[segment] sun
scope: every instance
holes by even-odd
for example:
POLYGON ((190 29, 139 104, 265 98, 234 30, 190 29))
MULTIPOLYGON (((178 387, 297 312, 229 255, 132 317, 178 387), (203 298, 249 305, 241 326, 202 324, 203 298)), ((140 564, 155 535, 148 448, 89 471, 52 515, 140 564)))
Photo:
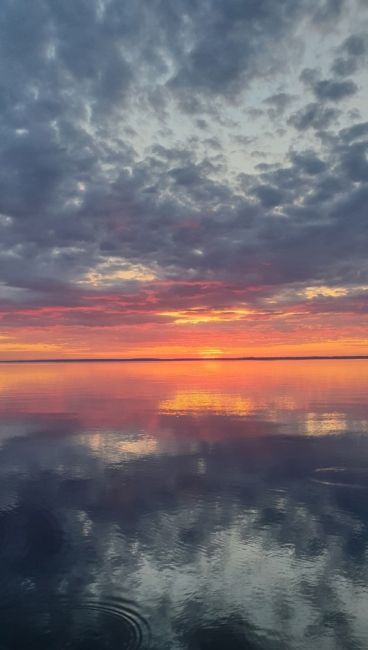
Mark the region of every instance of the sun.
POLYGON ((219 357, 223 356, 224 352, 224 350, 220 348, 205 348, 201 350, 200 355, 201 357, 206 358, 219 357))

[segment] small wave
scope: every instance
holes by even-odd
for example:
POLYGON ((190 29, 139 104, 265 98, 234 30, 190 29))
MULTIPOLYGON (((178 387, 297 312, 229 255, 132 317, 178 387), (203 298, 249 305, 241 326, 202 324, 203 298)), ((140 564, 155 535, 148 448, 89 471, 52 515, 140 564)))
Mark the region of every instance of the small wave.
POLYGON ((321 484, 347 488, 364 489, 368 489, 368 468, 335 467, 327 467, 315 469, 313 480, 321 484))
POLYGON ((247 625, 229 620, 216 622, 212 625, 189 629, 188 642, 187 647, 191 650, 224 650, 230 648, 233 650, 258 650, 259 646, 254 637, 256 636, 254 630, 251 630, 247 625))

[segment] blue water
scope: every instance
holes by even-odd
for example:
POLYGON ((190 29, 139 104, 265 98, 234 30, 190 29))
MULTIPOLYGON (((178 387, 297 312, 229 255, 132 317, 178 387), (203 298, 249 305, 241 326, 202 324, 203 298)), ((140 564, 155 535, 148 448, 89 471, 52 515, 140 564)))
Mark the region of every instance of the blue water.
POLYGON ((132 364, 39 364, 0 366, 0 650, 136 650, 329 649, 368 649, 368 361, 305 362, 227 362, 132 364))

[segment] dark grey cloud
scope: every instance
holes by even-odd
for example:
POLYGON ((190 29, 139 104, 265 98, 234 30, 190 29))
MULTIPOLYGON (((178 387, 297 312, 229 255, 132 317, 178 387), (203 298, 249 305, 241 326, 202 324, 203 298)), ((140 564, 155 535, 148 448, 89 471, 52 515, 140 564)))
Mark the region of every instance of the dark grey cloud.
POLYGON ((360 57, 364 55, 367 51, 368 43, 368 34, 353 34, 344 41, 341 49, 347 54, 352 57, 360 57))
POLYGON ((282 204, 285 200, 285 196, 283 192, 275 186, 267 185, 260 185, 253 190, 255 195, 256 195, 264 206, 268 208, 277 206, 282 204))
POLYGON ((360 68, 366 64, 366 56, 368 41, 368 35, 359 33, 361 34, 353 34, 344 41, 338 51, 338 55, 331 65, 331 72, 337 77, 346 77, 354 74, 360 68))
POLYGON ((297 130, 302 131, 312 128, 318 130, 323 130, 329 128, 331 125, 336 124, 338 118, 340 114, 340 111, 331 107, 326 107, 316 102, 308 103, 308 104, 294 113, 289 118, 288 123, 296 128, 297 130))
POLYGON ((341 81, 337 81, 333 79, 328 79, 319 81, 315 84, 313 90, 316 98, 322 101, 326 100, 333 101, 340 101, 355 94, 358 89, 357 85, 352 81, 348 80, 341 81))
POLYGON ((284 113, 291 103, 295 100, 295 96, 291 94, 283 92, 281 92, 272 95, 265 99, 264 103, 270 106, 276 110, 280 114, 284 113))
POLYGON ((349 142, 353 140, 360 139, 368 136, 368 122, 364 122, 362 123, 358 123, 348 128, 341 130, 340 135, 345 141, 349 142))
POLYGON ((317 174, 320 174, 325 171, 326 167, 326 163, 318 157, 314 151, 309 150, 305 151, 298 152, 294 151, 290 153, 290 158, 296 167, 299 167, 306 173, 313 176, 317 174))
POLYGON ((234 92, 256 75, 269 73, 275 66, 274 45, 281 35, 287 33, 291 26, 303 12, 303 5, 299 1, 291 3, 287 0, 283 0, 277 4, 264 0, 256 4, 248 1, 241 3, 235 0, 225 3, 220 1, 198 4, 193 2, 194 12, 189 15, 189 22, 193 21, 193 45, 187 57, 181 61, 177 72, 169 83, 171 87, 184 93, 200 92, 223 95, 234 92), (201 30, 200 25, 206 25, 205 29, 201 30))
POLYGON ((301 80, 311 89, 317 100, 321 102, 330 101, 335 102, 339 102, 357 93, 358 87, 354 81, 350 80, 343 80, 334 78, 326 79, 319 79, 319 70, 307 68, 308 69, 303 70, 300 76, 301 80))
POLYGON ((338 57, 336 59, 331 67, 331 71, 338 77, 343 77, 351 75, 357 70, 358 66, 357 62, 355 58, 346 58, 338 57))

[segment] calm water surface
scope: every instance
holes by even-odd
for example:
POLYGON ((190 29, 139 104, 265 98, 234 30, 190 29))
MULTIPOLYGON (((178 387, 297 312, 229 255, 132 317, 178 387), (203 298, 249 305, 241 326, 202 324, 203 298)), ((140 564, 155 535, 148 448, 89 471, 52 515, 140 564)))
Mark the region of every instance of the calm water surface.
POLYGON ((0 365, 0 650, 132 650, 349 649, 368 649, 368 361, 355 361, 138 363, 0 365))

